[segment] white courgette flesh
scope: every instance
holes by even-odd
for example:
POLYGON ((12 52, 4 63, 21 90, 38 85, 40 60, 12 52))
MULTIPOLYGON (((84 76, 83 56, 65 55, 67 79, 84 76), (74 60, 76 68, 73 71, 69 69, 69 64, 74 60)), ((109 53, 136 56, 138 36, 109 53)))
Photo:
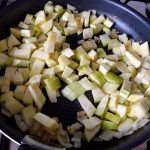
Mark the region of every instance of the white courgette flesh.
POLYGON ((34 119, 45 127, 48 131, 49 132, 56 130, 58 127, 58 123, 53 119, 47 116, 46 115, 39 112, 35 114, 37 115, 34 116, 34 119))
POLYGON ((34 101, 38 108, 38 110, 42 110, 41 109, 43 106, 46 100, 45 96, 43 94, 37 84, 36 83, 31 85, 30 84, 29 88, 28 88, 31 95, 34 101))
POLYGON ((84 125, 87 130, 92 130, 96 128, 98 126, 100 126, 101 122, 102 121, 98 118, 96 117, 92 117, 88 119, 84 119, 83 122, 84 125))
POLYGON ((109 97, 107 94, 104 98, 103 96, 103 99, 102 99, 97 107, 97 109, 95 113, 96 115, 102 118, 103 118, 104 113, 107 111, 108 107, 107 104, 108 106, 109 97))
POLYGON ((101 90, 101 89, 97 87, 97 88, 92 89, 92 93, 94 101, 94 103, 97 103, 101 101, 101 100, 105 95, 101 90))
POLYGON ((86 113, 88 117, 92 117, 96 110, 96 108, 94 106, 85 95, 80 95, 82 96, 78 97, 78 100, 83 109, 86 113))

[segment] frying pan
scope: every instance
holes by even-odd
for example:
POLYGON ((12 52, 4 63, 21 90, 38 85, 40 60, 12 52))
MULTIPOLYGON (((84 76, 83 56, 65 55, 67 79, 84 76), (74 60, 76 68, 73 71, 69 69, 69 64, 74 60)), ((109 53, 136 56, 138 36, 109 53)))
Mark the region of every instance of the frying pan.
MULTIPOLYGON (((142 16, 135 11, 130 8, 122 3, 111 0, 53 0, 54 4, 59 4, 65 7, 67 3, 76 7, 80 11, 92 9, 95 9, 99 15, 102 14, 106 15, 113 19, 116 22, 115 27, 120 33, 127 33, 129 36, 137 41, 150 41, 150 23, 142 16)), ((5 8, 0 10, 0 39, 7 37, 9 34, 9 28, 18 24, 19 21, 24 19, 25 15, 28 13, 35 13, 39 10, 43 8, 44 4, 49 0, 18 0, 18 1, 9 6, 5 8)), ((85 141, 82 144, 81 150, 99 150, 103 149, 108 150, 126 150, 131 149, 146 141, 150 138, 150 122, 148 124, 133 134, 129 136, 125 137, 121 139, 114 139, 108 142, 100 141, 102 142, 90 142, 88 145, 85 141)), ((30 136, 26 133, 22 133, 17 127, 13 119, 9 119, 4 116, 0 113, 0 126, 1 132, 12 140, 20 144, 25 144, 30 145, 35 148, 42 150, 53 150, 64 149, 56 145, 52 145, 54 144, 47 145, 43 143, 39 142, 39 139, 35 139, 35 137, 30 136)), ((48 99, 42 110, 42 112, 52 117, 54 116, 58 116, 62 123, 66 126, 75 122, 76 122, 76 112, 82 109, 77 101, 70 102, 70 101, 66 99, 61 95, 56 104, 51 104, 48 99)), ((77 37, 71 38, 67 40, 73 45, 75 45, 77 37)), ((91 98, 91 96, 89 93, 88 97, 91 98)))

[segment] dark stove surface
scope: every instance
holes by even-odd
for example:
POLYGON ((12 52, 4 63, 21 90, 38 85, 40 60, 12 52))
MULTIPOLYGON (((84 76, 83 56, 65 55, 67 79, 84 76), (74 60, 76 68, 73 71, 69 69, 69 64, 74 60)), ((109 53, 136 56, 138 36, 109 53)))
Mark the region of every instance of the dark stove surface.
MULTIPOLYGON (((128 1, 128 2, 127 6, 128 5, 136 10, 146 17, 150 19, 150 0, 119 0, 124 3, 128 1)), ((15 143, 11 141, 3 135, 0 134, 0 150, 30 150, 29 148, 25 147, 26 146, 20 147, 18 149, 18 145, 15 143)), ((0 8, 5 7, 16 1, 17 0, 0 0, 0 8)), ((135 150, 150 150, 150 142, 146 142, 148 143, 145 143, 134 149, 135 150)))

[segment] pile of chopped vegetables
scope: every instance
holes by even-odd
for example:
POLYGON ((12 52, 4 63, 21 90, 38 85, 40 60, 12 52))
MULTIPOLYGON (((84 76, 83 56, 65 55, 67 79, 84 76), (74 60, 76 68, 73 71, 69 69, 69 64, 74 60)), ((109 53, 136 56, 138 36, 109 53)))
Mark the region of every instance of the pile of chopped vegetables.
POLYGON ((103 140, 107 141, 112 139, 113 137, 118 138, 129 135, 143 126, 149 121, 150 95, 150 55, 148 42, 140 43, 128 38, 127 34, 119 34, 116 30, 111 28, 114 24, 113 20, 103 15, 97 16, 95 10, 79 12, 72 5, 67 5, 67 9, 59 5, 55 5, 51 2, 48 2, 45 7, 34 15, 27 14, 24 21, 19 22, 18 27, 10 28, 10 36, 0 41, 0 69, 5 72, 0 78, 0 102, 2 107, 1 112, 9 117, 14 117, 19 128, 23 131, 29 131, 30 133, 39 137, 45 141, 56 141, 67 148, 73 147, 77 148, 81 147, 81 141, 85 139, 88 143, 92 140, 99 141, 103 140), (70 101, 78 101, 84 111, 77 112, 77 122, 69 126, 65 129, 57 117, 52 118, 40 112, 46 101, 46 97, 43 93, 44 88, 51 103, 57 103, 57 99, 60 95, 60 93, 70 101), (78 41, 78 46, 72 50, 70 43, 67 43, 66 37, 74 34, 80 35, 84 38, 78 41), (85 95, 85 91, 90 91, 94 101, 93 101, 85 95), (62 82, 65 82, 65 87, 62 87, 62 82), (13 84, 14 90, 10 88, 13 84), (109 50, 109 54, 105 53, 109 50))

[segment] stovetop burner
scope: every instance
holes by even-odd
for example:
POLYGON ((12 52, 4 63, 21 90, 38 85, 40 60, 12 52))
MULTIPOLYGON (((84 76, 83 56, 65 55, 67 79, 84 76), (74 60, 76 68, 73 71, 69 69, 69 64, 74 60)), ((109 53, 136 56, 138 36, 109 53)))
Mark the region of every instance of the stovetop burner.
MULTIPOLYGON (((146 17, 150 19, 150 0, 119 0, 124 3, 125 3, 139 12, 146 17)), ((11 141, 3 135, 0 134, 0 150, 32 150, 29 147, 23 146, 20 147, 16 144, 11 141)), ((17 0, 0 0, 0 9, 7 6, 16 1, 17 0)), ((149 150, 150 148, 150 141, 148 142, 143 144, 137 148, 133 149, 136 150, 147 150, 145 149, 149 150)))

